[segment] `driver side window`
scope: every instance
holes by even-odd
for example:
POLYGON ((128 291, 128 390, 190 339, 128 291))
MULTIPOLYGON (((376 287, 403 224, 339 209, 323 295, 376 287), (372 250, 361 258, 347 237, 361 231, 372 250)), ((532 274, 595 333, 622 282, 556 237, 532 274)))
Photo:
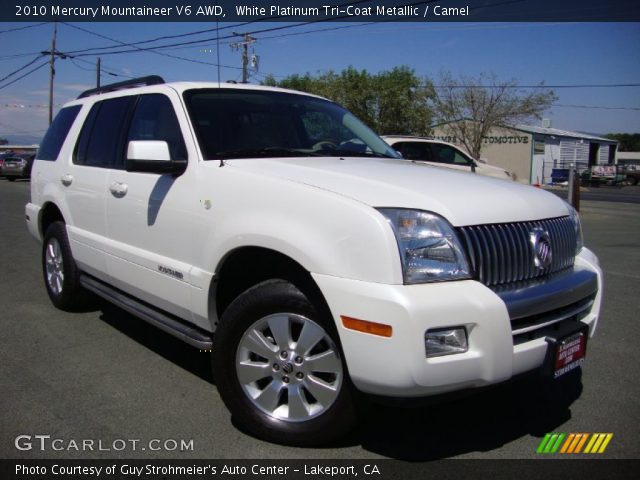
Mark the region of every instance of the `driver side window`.
POLYGON ((337 145, 342 142, 350 139, 353 135, 344 127, 336 127, 336 123, 326 113, 314 111, 307 111, 300 116, 308 139, 311 145, 321 142, 330 142, 337 145))
POLYGON ((185 144, 182 135, 179 123, 170 100, 165 96, 161 94, 147 94, 140 96, 130 125, 127 142, 134 140, 159 140, 167 142, 169 148, 171 159, 176 160, 176 159, 183 160, 187 159, 187 153, 185 144))
POLYGON ((432 145, 433 157, 434 162, 457 165, 465 166, 469 166, 471 163, 470 159, 469 159, 463 155, 457 150, 447 145, 435 144, 432 145))

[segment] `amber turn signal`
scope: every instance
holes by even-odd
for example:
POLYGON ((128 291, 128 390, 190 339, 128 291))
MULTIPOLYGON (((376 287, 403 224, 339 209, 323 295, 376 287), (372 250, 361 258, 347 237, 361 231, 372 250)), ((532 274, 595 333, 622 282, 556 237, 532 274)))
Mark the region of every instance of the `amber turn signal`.
POLYGON ((341 316, 342 323, 345 328, 362 332, 385 337, 392 337, 392 327, 389 325, 367 321, 345 316, 341 316))

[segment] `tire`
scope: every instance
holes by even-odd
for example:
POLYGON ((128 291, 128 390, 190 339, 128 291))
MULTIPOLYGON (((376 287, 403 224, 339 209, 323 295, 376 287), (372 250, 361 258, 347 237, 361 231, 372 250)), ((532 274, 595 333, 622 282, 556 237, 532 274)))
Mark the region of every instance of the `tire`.
POLYGON ((6 177, 9 182, 14 182, 16 181, 16 177, 8 176, 10 177, 6 177))
POLYGON ((87 292, 81 286, 79 280, 79 270, 73 258, 66 230, 65 224, 60 221, 55 221, 48 227, 44 237, 42 252, 42 268, 44 281, 47 292, 53 304, 59 309, 67 311, 73 311, 84 306, 87 299, 87 292))
POLYGON ((631 176, 627 176, 622 182, 623 185, 630 186, 634 186, 636 185, 638 181, 635 177, 631 176))
POLYGON ((256 436, 272 442, 289 445, 306 446, 325 444, 344 435, 352 429, 355 423, 351 385, 339 346, 337 332, 332 320, 322 317, 300 290, 285 280, 269 280, 250 288, 233 301, 224 313, 215 334, 213 357, 214 373, 219 392, 237 425, 256 436))

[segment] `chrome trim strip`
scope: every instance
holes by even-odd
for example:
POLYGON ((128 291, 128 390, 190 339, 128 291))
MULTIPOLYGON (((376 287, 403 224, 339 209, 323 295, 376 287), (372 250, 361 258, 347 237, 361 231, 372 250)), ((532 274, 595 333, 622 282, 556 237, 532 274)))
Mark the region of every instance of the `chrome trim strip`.
POLYGON ((590 309, 593 304, 593 300, 592 300, 585 304, 582 304, 557 316, 551 317, 551 320, 536 324, 526 327, 518 329, 512 331, 512 335, 514 336, 533 331, 543 328, 562 321, 573 316, 590 309))
POLYGON ((457 227, 456 229, 472 266, 475 278, 487 286, 506 285, 520 281, 544 277, 569 268, 574 264, 576 239, 574 227, 570 217, 559 217, 547 219, 512 223, 487 224, 457 227), (552 262, 544 268, 537 268, 534 264, 534 255, 530 239, 530 235, 533 229, 541 229, 549 233, 552 252, 552 262))
POLYGON ((535 281, 525 283, 515 284, 513 288, 506 289, 494 288, 495 293, 505 302, 511 320, 537 315, 570 305, 584 299, 598 290, 598 282, 596 273, 586 269, 575 268, 570 270, 535 281))

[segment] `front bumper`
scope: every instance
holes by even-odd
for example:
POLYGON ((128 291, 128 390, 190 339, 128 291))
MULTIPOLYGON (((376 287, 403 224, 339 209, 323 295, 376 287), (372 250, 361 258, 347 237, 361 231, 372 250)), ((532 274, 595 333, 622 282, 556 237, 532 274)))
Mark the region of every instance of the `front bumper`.
MULTIPOLYGON (((548 346, 544 337, 514 341, 511 319, 507 305, 500 295, 477 281, 471 280, 415 285, 389 285, 350 280, 325 275, 313 274, 328 303, 337 326, 351 380, 359 390, 377 395, 407 397, 424 396, 483 386, 507 380, 515 375, 539 368, 544 362, 548 346), (425 358, 424 334, 427 329, 465 326, 469 336, 469 350, 464 353, 432 358, 425 358), (342 326, 341 315, 393 326, 393 335, 388 338, 347 329, 342 326)), ((590 305, 580 320, 589 326, 590 336, 595 330, 601 305, 602 275, 596 256, 586 248, 576 257, 575 272, 589 272, 597 278, 597 292, 590 294, 590 305)), ((551 288, 548 293, 555 309, 562 304, 562 295, 551 288)), ((573 303, 576 295, 567 295, 566 305, 573 303)), ((536 302, 544 305, 545 297, 538 297, 536 302)))

